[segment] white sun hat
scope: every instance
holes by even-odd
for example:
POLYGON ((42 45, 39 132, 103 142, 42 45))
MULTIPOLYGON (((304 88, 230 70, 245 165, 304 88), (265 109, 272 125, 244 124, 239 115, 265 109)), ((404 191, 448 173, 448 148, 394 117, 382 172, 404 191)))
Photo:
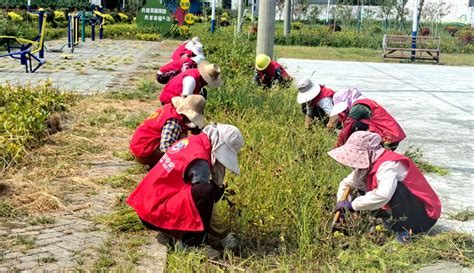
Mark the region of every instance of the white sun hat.
POLYGON ((320 88, 319 84, 316 84, 308 78, 305 78, 300 80, 297 84, 298 91, 297 102, 300 104, 302 104, 310 101, 317 97, 320 92, 320 88))
POLYGON ((216 161, 220 162, 225 168, 230 170, 238 175, 240 174, 240 170, 237 156, 241 149, 244 144, 244 140, 242 135, 239 129, 233 125, 225 124, 213 124, 206 126, 203 130, 204 133, 207 134, 211 142, 212 147, 211 154, 212 164, 215 164, 216 161))
POLYGON ((345 102, 340 102, 336 104, 335 104, 332 110, 331 109, 330 117, 335 116, 343 112, 348 108, 348 104, 345 102))

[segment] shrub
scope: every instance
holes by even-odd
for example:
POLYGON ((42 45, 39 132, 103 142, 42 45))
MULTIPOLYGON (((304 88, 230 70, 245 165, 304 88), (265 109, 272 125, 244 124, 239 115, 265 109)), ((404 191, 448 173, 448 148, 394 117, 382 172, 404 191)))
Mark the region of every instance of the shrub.
POLYGON ((129 20, 129 16, 125 15, 127 14, 121 13, 120 12, 118 13, 117 14, 121 22, 128 22, 129 20))
POLYGON ((19 22, 24 20, 24 19, 21 15, 16 13, 12 11, 7 13, 9 19, 14 22, 19 22))
POLYGON ((158 34, 141 33, 137 33, 135 36, 135 38, 139 40, 152 41, 159 41, 161 38, 162 37, 158 34))
POLYGON ((0 167, 4 169, 22 157, 28 149, 40 143, 48 133, 48 120, 54 112, 61 112, 66 111, 73 102, 74 96, 64 93, 52 88, 50 83, 47 83, 43 86, 35 88, 30 86, 14 87, 7 85, 0 87, 0 128, 0 167))
POLYGON ((465 44, 471 44, 474 42, 474 38, 473 31, 472 29, 465 29, 458 31, 455 35, 457 39, 461 41, 465 44))
POLYGON ((112 15, 110 14, 104 14, 104 20, 106 24, 114 24, 115 22, 115 21, 112 15))
POLYGON ((301 22, 295 22, 291 23, 291 28, 295 30, 299 30, 303 28, 303 23, 301 22))
POLYGON ((54 16, 54 20, 58 22, 61 22, 66 21, 66 15, 64 11, 59 10, 55 10, 53 13, 54 16))

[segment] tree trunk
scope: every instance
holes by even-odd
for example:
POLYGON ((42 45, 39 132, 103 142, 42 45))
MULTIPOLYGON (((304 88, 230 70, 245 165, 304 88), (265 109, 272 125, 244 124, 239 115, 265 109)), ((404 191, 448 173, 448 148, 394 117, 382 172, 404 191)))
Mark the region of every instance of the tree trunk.
POLYGON ((284 36, 288 36, 290 34, 291 28, 291 0, 285 0, 284 11, 284 36))
POLYGON ((260 0, 259 4, 258 23, 257 46, 256 53, 259 54, 263 53, 273 58, 274 43, 275 31, 275 14, 276 6, 275 0, 260 0))

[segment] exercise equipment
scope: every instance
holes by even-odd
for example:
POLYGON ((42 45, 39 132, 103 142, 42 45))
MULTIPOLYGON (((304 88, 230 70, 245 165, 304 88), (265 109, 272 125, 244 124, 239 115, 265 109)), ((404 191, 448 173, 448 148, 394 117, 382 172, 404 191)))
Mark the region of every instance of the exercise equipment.
POLYGON ((46 61, 44 58, 44 39, 46 23, 46 18, 44 9, 39 9, 38 12, 34 12, 38 15, 38 35, 32 40, 24 38, 12 36, 0 36, 0 40, 1 39, 6 41, 7 53, 0 56, 0 58, 5 57, 10 57, 14 59, 20 60, 20 64, 25 66, 26 73, 33 73, 39 69, 46 61), (32 63, 34 59, 37 63, 34 69, 32 63))

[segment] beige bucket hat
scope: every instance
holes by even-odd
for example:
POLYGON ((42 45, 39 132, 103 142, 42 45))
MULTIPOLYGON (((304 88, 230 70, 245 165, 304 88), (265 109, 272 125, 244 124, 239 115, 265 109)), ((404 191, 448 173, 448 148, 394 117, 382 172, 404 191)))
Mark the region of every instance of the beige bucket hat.
POLYGON ((242 135, 239 129, 233 125, 225 124, 213 124, 206 126, 203 130, 204 133, 207 134, 211 142, 212 147, 211 154, 211 158, 214 165, 216 161, 221 163, 225 168, 239 175, 240 174, 240 170, 237 156, 244 144, 244 140, 242 135))
POLYGON ((201 41, 199 37, 197 36, 194 37, 190 40, 195 43, 201 43, 201 41))
POLYGON ((298 91, 297 102, 300 104, 302 104, 310 101, 317 97, 320 92, 320 88, 319 84, 315 84, 312 80, 308 78, 305 78, 300 80, 297 84, 298 91))
POLYGON ((201 61, 198 65, 198 69, 200 74, 206 82, 210 87, 218 87, 220 86, 222 82, 221 83, 220 71, 221 73, 220 67, 216 64, 212 64, 206 61, 201 61))
POLYGON ((206 101, 204 97, 200 95, 190 95, 184 98, 182 97, 172 97, 172 104, 176 109, 177 113, 185 116, 193 123, 200 128, 204 128, 205 122, 203 115, 205 109, 206 101))

